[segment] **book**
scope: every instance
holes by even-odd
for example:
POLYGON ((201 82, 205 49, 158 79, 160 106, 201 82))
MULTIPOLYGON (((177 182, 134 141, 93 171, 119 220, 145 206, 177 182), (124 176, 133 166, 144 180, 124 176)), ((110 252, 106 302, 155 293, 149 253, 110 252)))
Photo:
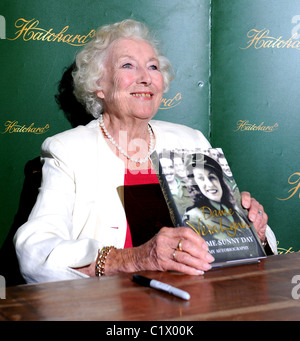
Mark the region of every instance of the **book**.
POLYGON ((151 156, 152 162, 158 177, 162 192, 166 201, 171 219, 174 227, 185 226, 191 229, 205 240, 215 260, 212 264, 212 268, 223 266, 253 262, 265 257, 266 255, 255 229, 247 215, 247 211, 241 206, 241 195, 228 163, 221 148, 211 148, 205 151, 200 150, 163 150, 158 155, 155 151, 151 156))

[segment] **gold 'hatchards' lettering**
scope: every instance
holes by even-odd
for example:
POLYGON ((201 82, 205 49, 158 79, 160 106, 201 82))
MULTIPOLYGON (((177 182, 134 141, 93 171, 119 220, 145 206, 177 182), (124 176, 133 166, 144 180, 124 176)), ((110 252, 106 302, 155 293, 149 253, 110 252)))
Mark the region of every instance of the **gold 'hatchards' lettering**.
POLYGON ((182 99, 182 95, 179 91, 173 98, 163 98, 160 106, 159 109, 171 109, 180 104, 182 99))
POLYGON ((43 127, 35 127, 33 122, 29 126, 23 125, 18 124, 18 121, 14 120, 16 121, 6 121, 4 124, 4 131, 1 132, 1 134, 10 133, 8 134, 17 133, 26 133, 39 134, 43 134, 47 132, 49 130, 50 126, 51 125, 47 124, 43 127))
POLYGON ((259 124, 251 123, 247 120, 239 120, 237 123, 237 128, 233 131, 237 132, 238 131, 252 131, 263 132, 268 133, 273 132, 278 129, 279 126, 277 122, 273 125, 265 125, 264 121, 259 124))
POLYGON ((39 20, 35 19, 27 20, 23 18, 18 18, 15 23, 15 27, 18 29, 15 33, 15 38, 6 38, 9 40, 23 39, 25 41, 29 41, 31 40, 36 41, 59 42, 66 43, 73 46, 81 46, 87 44, 88 41, 95 36, 95 31, 93 28, 87 35, 73 34, 68 33, 69 26, 65 26, 59 33, 55 33, 52 28, 48 29, 44 29, 39 26, 39 20))
MULTIPOLYGON (((276 198, 279 200, 281 200, 283 201, 291 199, 292 197, 298 193, 299 193, 300 185, 300 172, 296 172, 289 176, 288 181, 289 185, 293 186, 289 189, 288 193, 290 194, 285 198, 283 199, 280 198, 276 198)), ((300 193, 299 196, 298 194, 299 198, 300 198, 300 193)))
POLYGON ((293 49, 300 50, 300 41, 295 39, 297 37, 297 33, 294 33, 291 37, 286 40, 281 36, 277 37, 270 36, 270 30, 265 28, 260 30, 254 29, 248 30, 247 37, 251 39, 247 43, 247 47, 239 47, 242 49, 248 49, 251 47, 255 49, 267 48, 280 49, 286 48, 287 49, 293 49))
POLYGON ((280 243, 281 242, 277 241, 277 246, 278 254, 286 254, 291 253, 300 252, 300 250, 295 250, 293 246, 288 246, 287 248, 281 247, 280 243))

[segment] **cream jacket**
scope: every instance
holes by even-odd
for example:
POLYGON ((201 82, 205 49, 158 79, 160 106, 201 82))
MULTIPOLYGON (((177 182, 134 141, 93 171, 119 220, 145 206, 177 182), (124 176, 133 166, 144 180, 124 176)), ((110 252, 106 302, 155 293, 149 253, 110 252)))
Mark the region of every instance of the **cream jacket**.
MULTIPOLYGON (((42 146, 41 153, 41 158, 43 162, 43 178, 37 201, 26 223, 18 229, 14 239, 21 272, 27 282, 41 282, 88 277, 75 269, 90 264, 96 259, 99 248, 112 245, 118 248, 123 248, 125 241, 127 225, 122 202, 118 193, 118 188, 124 184, 125 167, 123 162, 113 153, 107 144, 99 128, 98 121, 94 120, 87 125, 75 128, 46 139, 42 146)), ((190 149, 199 148, 207 149, 211 146, 201 132, 184 126, 160 121, 151 121, 156 139, 156 150, 182 148, 190 149)), ((272 231, 268 227, 267 237, 272 249, 276 251, 276 240, 272 231)))

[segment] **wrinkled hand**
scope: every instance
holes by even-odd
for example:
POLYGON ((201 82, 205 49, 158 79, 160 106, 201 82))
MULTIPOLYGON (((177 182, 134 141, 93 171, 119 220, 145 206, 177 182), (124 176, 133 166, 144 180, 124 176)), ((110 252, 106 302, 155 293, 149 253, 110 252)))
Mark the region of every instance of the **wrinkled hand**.
POLYGON ((176 271, 191 275, 198 275, 203 273, 211 268, 210 263, 214 261, 214 259, 208 251, 208 247, 203 238, 190 229, 185 227, 171 228, 163 227, 156 236, 146 243, 136 249, 139 255, 135 261, 138 270, 143 270, 176 271), (178 250, 178 245, 181 240, 181 250, 178 250))
POLYGON ((267 226, 268 218, 267 214, 264 212, 264 208, 263 207, 256 199, 252 198, 249 192, 243 192, 241 193, 242 201, 242 206, 249 211, 248 216, 249 219, 253 224, 261 241, 263 242, 267 239, 265 235, 267 226))

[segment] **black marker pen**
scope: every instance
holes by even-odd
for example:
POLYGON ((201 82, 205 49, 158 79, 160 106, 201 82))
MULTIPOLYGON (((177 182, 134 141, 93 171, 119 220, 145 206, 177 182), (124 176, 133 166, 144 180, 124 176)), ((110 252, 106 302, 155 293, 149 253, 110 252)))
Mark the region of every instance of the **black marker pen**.
POLYGON ((134 274, 133 277, 133 281, 140 285, 149 287, 166 292, 170 294, 185 300, 189 300, 191 295, 187 292, 167 284, 159 281, 142 276, 134 274))

